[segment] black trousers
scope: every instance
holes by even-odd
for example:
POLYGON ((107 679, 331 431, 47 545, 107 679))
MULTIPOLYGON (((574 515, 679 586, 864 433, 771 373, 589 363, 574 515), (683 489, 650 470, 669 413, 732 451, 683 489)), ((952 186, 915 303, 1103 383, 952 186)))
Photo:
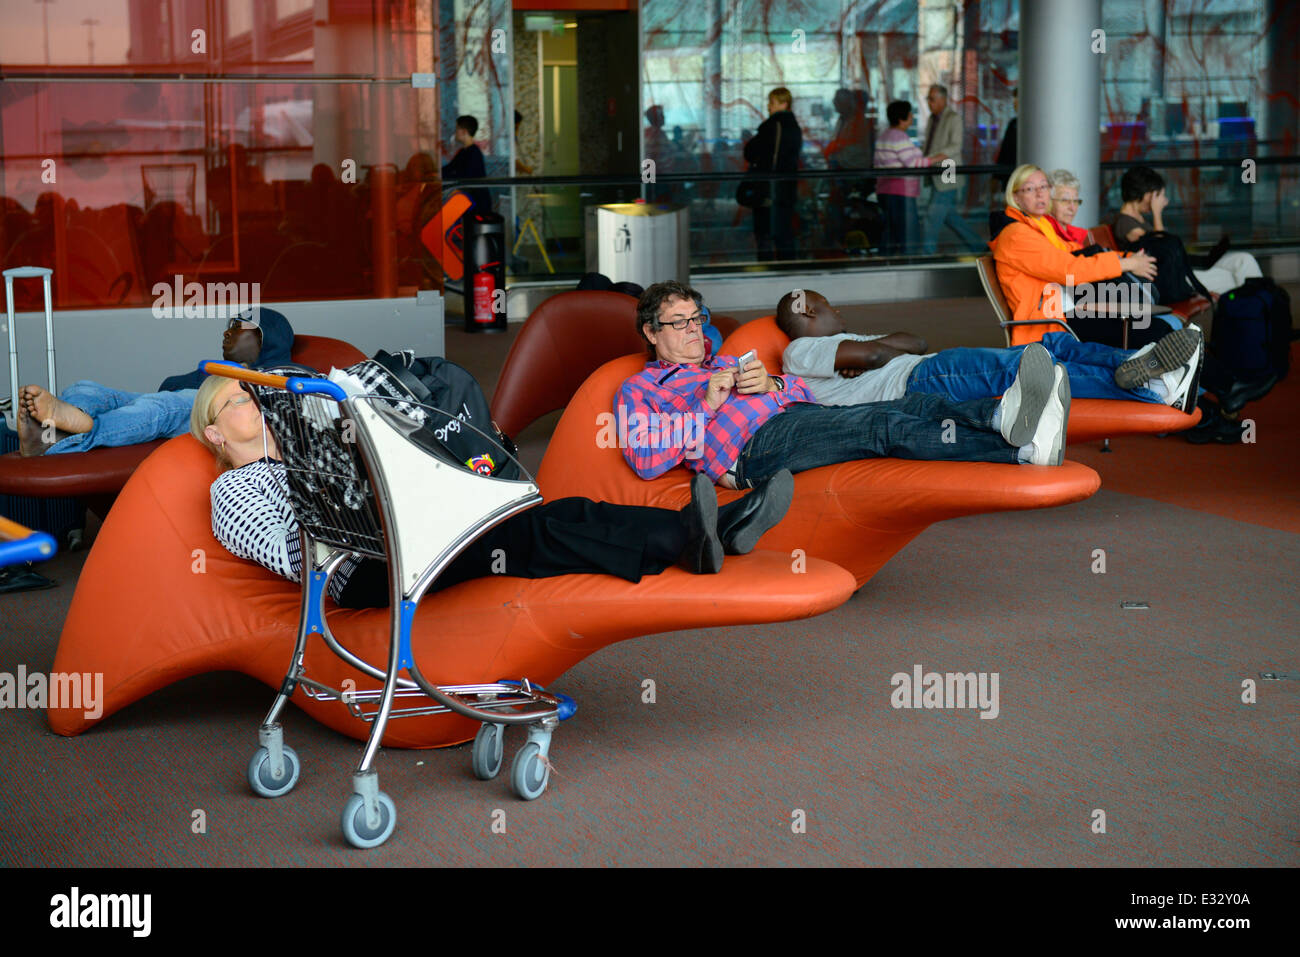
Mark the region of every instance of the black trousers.
MULTIPOLYGON (((635 583, 646 574, 657 574, 676 563, 685 548, 688 534, 682 513, 660 508, 618 505, 574 497, 543 504, 517 514, 486 531, 465 549, 440 575, 430 591, 436 591, 467 580, 497 574, 526 578, 544 578, 567 574, 609 574, 635 583)), ((349 608, 385 607, 390 603, 387 564, 371 558, 360 563, 342 590, 339 605, 349 608)))

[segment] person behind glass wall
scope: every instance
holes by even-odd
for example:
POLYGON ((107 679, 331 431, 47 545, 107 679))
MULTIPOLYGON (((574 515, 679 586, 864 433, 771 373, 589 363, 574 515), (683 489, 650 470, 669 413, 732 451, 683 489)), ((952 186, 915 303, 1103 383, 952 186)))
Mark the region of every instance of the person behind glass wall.
MULTIPOLYGON (((927 190, 929 197, 921 251, 925 256, 937 253, 939 236, 946 227, 954 231, 969 250, 978 254, 983 252, 987 245, 971 228, 960 214, 965 185, 964 178, 938 176, 927 179, 927 190)), ((949 106, 947 87, 936 84, 930 88, 927 98, 930 113, 923 152, 935 163, 951 160, 958 166, 962 163, 963 124, 960 114, 949 106)))
MULTIPOLYGON (((823 151, 829 168, 839 170, 857 170, 869 168, 872 164, 874 151, 874 128, 865 114, 868 101, 866 91, 841 88, 835 94, 832 105, 839 117, 833 137, 823 151)), ((829 239, 832 246, 847 245, 846 232, 863 227, 857 222, 862 203, 875 189, 875 179, 847 175, 832 181, 828 226, 829 239)))
MULTIPOLYGON (((792 111, 792 95, 786 87, 777 87, 769 93, 767 104, 769 115, 744 147, 744 158, 755 172, 796 173, 803 141, 801 129, 792 111)), ((774 183, 765 183, 767 198, 753 209, 753 221, 758 260, 793 259, 795 255, 794 232, 794 211, 797 181, 791 176, 774 183)))
POLYGON ((523 120, 522 114, 518 110, 514 110, 514 132, 516 147, 515 172, 517 176, 532 176, 534 172, 534 167, 523 162, 519 155, 519 128, 523 120))
MULTIPOLYGON (((486 177, 485 162, 481 151, 474 141, 479 125, 478 120, 472 115, 457 116, 453 140, 460 147, 453 158, 441 168, 442 179, 464 180, 486 177)), ((462 189, 471 202, 473 214, 484 214, 492 212, 492 203, 489 191, 484 189, 462 189)))
POLYGON ((665 131, 665 116, 663 106, 656 104, 651 106, 643 113, 648 125, 643 130, 645 158, 654 163, 655 179, 646 185, 646 198, 652 201, 669 202, 673 200, 674 184, 659 182, 658 177, 678 172, 678 159, 679 147, 665 131))
MULTIPOLYGON (((877 184, 876 193, 884 214, 885 226, 882 250, 886 255, 915 253, 919 240, 917 202, 920 192, 920 179, 916 177, 881 177, 877 184)), ((877 140, 874 157, 874 167, 885 169, 925 167, 945 158, 942 154, 927 158, 912 142, 906 132, 914 119, 910 102, 899 100, 889 103, 886 112, 889 128, 877 140)))

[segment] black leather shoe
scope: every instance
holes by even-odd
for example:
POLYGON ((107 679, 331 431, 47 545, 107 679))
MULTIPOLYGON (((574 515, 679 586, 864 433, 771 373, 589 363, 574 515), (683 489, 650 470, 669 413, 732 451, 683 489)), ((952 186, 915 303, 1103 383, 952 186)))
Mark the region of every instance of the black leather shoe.
POLYGON ((710 477, 698 472, 691 480, 691 503, 682 511, 687 527, 687 543, 680 559, 681 563, 689 570, 696 574, 715 574, 721 570, 723 562, 723 547, 718 535, 718 507, 716 491, 710 477))
POLYGON ((1219 396, 1220 406, 1225 413, 1234 414, 1250 402, 1259 400, 1271 390, 1278 380, 1276 373, 1271 373, 1262 378, 1245 382, 1239 381, 1234 383, 1233 387, 1219 396))
POLYGON ((724 507, 719 511, 718 532, 725 554, 742 555, 751 552, 763 534, 777 524, 786 514, 793 498, 793 476, 788 470, 782 469, 768 478, 742 499, 724 507))
POLYGON ((1181 433, 1186 441, 1192 444, 1202 445, 1211 443, 1228 444, 1240 444, 1242 440, 1242 427, 1240 422, 1221 417, 1217 417, 1208 424, 1200 425, 1181 433))

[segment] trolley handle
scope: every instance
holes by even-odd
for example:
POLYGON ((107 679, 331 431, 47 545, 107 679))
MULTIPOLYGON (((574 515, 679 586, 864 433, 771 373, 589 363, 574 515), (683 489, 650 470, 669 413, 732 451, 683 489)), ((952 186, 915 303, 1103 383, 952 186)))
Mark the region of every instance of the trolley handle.
POLYGON ((44 532, 33 531, 18 523, 0 516, 0 567, 26 562, 37 562, 51 558, 57 550, 57 545, 53 537, 44 532))
POLYGON ((342 403, 347 397, 346 392, 338 385, 326 379, 310 377, 286 377, 247 369, 238 364, 224 360, 208 360, 199 364, 199 371, 211 375, 218 375, 251 383, 283 389, 298 394, 309 394, 322 395, 342 403))

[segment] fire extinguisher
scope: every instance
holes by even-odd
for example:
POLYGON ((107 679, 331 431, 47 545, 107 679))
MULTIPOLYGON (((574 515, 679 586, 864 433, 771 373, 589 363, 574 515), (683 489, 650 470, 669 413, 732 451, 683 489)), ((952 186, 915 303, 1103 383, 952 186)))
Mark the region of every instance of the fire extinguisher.
POLYGON ((467 275, 465 313, 465 329, 470 332, 491 331, 504 331, 507 327, 504 257, 504 218, 494 212, 472 215, 467 225, 467 233, 465 247, 468 254, 465 261, 467 275))

